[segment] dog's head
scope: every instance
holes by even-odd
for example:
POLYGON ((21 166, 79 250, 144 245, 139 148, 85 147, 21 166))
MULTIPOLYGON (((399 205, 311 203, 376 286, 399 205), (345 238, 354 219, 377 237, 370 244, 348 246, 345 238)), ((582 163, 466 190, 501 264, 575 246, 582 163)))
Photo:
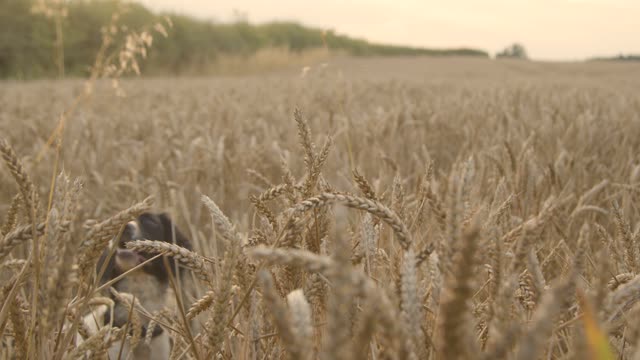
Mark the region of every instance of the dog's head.
MULTIPOLYGON (((139 240, 155 240, 174 244, 192 250, 191 242, 173 223, 167 214, 161 213, 144 213, 126 225, 120 237, 114 239, 109 249, 104 251, 98 263, 97 272, 104 271, 100 279, 102 285, 136 267, 138 268, 120 279, 111 286, 119 292, 129 293, 134 296, 147 311, 154 312, 166 308, 174 296, 169 287, 169 273, 175 275, 175 263, 172 257, 158 257, 139 266, 141 264, 157 255, 130 249, 125 245, 129 242, 139 240)), ((122 327, 128 320, 130 311, 127 307, 117 303, 112 314, 108 313, 104 315, 104 325, 112 321, 114 325, 122 327)), ((161 327, 154 327, 153 338, 162 334, 161 327)), ((142 324, 143 333, 146 334, 146 324, 142 324)))
MULTIPOLYGON (((126 243, 137 240, 154 240, 172 243, 190 250, 192 249, 190 241, 173 223, 166 213, 143 213, 136 219, 128 223, 120 237, 112 246, 116 248, 108 264, 104 265, 112 249, 105 251, 98 264, 98 271, 104 267, 106 267, 100 282, 104 283, 137 266, 149 259, 157 255, 133 250, 126 247, 126 243)), ((169 272, 174 270, 174 261, 169 256, 166 260, 170 267, 165 266, 165 262, 161 256, 143 265, 140 270, 149 275, 153 276, 162 283, 167 283, 169 272)))

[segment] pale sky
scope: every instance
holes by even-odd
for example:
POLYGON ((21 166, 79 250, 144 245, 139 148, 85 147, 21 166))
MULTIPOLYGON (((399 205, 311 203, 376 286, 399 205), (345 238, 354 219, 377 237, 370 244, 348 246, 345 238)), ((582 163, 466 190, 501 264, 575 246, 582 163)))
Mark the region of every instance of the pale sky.
POLYGON ((335 30, 339 33, 364 38, 372 42, 440 48, 461 47, 475 47, 494 53, 515 41, 523 43, 532 58, 543 60, 577 60, 600 55, 616 55, 621 52, 640 54, 640 0, 332 0, 314 1, 288 0, 239 0, 229 1, 199 0, 138 0, 155 10, 169 10, 197 17, 225 21, 233 19, 234 9, 246 13, 250 22, 257 23, 279 20, 293 20, 308 25, 335 30))

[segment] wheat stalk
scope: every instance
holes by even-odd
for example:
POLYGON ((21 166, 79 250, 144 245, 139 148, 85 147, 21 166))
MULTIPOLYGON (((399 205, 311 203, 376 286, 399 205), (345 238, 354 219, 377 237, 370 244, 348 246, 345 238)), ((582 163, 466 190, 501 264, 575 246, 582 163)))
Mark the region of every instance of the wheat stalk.
POLYGON ((444 287, 444 298, 440 304, 439 317, 440 324, 438 328, 441 338, 439 352, 446 358, 453 359, 473 355, 468 349, 474 347, 475 341, 471 344, 465 343, 466 333, 469 329, 465 326, 469 313, 469 301, 472 295, 472 291, 470 281, 472 277, 474 268, 474 255, 478 245, 477 240, 480 230, 475 226, 466 231, 461 240, 460 248, 455 255, 451 275, 447 277, 444 287))
POLYGON ((371 200, 343 194, 324 193, 320 195, 306 199, 290 210, 293 215, 300 214, 311 210, 332 204, 337 203, 350 207, 366 211, 376 216, 382 220, 393 229, 401 245, 407 250, 411 245, 411 237, 405 225, 395 213, 381 203, 371 200))
POLYGON ((37 190, 30 177, 26 172, 22 164, 18 158, 14 150, 4 138, 0 138, 0 153, 6 165, 9 169, 19 187, 28 217, 34 221, 33 216, 37 214, 39 203, 39 198, 37 190))
POLYGON ((139 252, 154 254, 162 254, 170 256, 181 263, 194 272, 197 277, 209 285, 213 281, 210 274, 211 270, 211 266, 207 265, 207 260, 203 257, 187 249, 174 244, 162 241, 152 240, 137 240, 126 242, 126 248, 139 252))
MULTIPOLYGON (((36 237, 40 237, 44 234, 46 227, 46 223, 38 223, 35 227, 35 235, 33 232, 34 227, 31 225, 20 226, 6 235, 4 237, 0 243, 0 260, 2 260, 11 253, 11 252, 15 247, 36 237)), ((60 224, 63 225, 69 225, 68 224, 60 224)))
POLYGON ((5 236, 14 229, 17 223, 17 217, 20 206, 21 200, 21 194, 16 194, 12 199, 9 209, 6 214, 4 224, 3 222, 2 227, 0 230, 0 235, 5 236))

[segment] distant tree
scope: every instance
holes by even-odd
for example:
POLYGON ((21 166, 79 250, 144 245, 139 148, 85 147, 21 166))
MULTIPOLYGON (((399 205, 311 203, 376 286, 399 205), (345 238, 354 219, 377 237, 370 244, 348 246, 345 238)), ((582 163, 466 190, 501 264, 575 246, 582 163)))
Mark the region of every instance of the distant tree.
POLYGON ((232 16, 234 24, 235 23, 249 23, 249 16, 247 12, 234 8, 232 12, 232 16))
POLYGON ((518 43, 514 43, 495 55, 498 58, 505 58, 524 59, 528 59, 528 56, 526 50, 523 45, 518 43))

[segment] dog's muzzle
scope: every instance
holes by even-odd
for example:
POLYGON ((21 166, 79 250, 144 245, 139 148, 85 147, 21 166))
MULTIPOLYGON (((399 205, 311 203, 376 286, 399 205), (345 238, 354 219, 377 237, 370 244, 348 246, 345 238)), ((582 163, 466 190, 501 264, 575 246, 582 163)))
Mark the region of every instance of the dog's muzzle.
POLYGON ((146 260, 144 257, 138 253, 132 250, 127 249, 123 249, 117 248, 115 255, 115 267, 121 271, 127 271, 137 266, 146 260))

